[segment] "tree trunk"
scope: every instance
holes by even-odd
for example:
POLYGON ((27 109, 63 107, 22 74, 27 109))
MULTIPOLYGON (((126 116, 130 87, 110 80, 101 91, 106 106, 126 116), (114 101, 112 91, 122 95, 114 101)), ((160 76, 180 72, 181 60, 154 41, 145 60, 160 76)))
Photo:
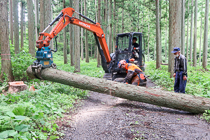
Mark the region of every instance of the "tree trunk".
MULTIPOLYGON (((186 42, 187 40, 186 45, 186 59, 188 60, 189 57, 188 56, 189 52, 188 54, 189 48, 189 17, 188 15, 187 22, 187 38, 186 42)), ((189 0, 188 1, 188 14, 189 12, 189 3, 190 5, 189 0)))
POLYGON ((38 18, 37 20, 38 15, 37 17, 38 11, 38 0, 34 0, 35 14, 35 32, 36 40, 38 40, 38 18))
POLYGON ((180 42, 181 34, 181 0, 172 1, 170 0, 169 3, 169 49, 168 70, 171 74, 171 76, 170 76, 171 78, 174 72, 174 54, 171 53, 174 47, 181 47, 181 40, 180 42))
MULTIPOLYGON (((66 37, 66 28, 63 29, 64 45, 63 51, 64 55, 64 64, 67 64, 67 50, 66 37)), ((65 0, 63 0, 63 8, 65 8, 65 0)))
POLYGON ((13 4, 12 0, 10 0, 10 34, 11 44, 13 44, 13 4))
POLYGON ((209 6, 209 0, 206 0, 205 16, 204 33, 204 37, 203 50, 203 63, 202 61, 203 68, 206 68, 208 62, 207 61, 208 46, 208 20, 209 6))
MULTIPOLYGON (((113 52, 115 52, 116 36, 116 25, 114 22, 113 27, 113 52)), ((116 20, 116 0, 114 0, 113 9, 113 18, 115 22, 116 20)))
MULTIPOLYGON (((167 36, 168 31, 167 28, 168 30, 167 26, 168 28, 167 22, 168 20, 166 16, 165 21, 166 21, 165 34, 165 52, 164 50, 165 54, 165 64, 167 61, 167 47, 168 41, 167 43, 168 39, 167 41, 168 37, 168 34, 167 36)), ((167 0, 166 3, 166 15, 168 13, 167 8, 168 7, 167 4, 167 0)))
POLYGON ((93 54, 93 48, 92 45, 93 47, 92 42, 92 38, 91 40, 91 56, 90 54, 91 58, 93 54))
POLYGON ((159 14, 159 0, 156 0, 156 69, 159 69, 160 68, 161 60, 161 49, 162 51, 160 44, 160 29, 159 14))
POLYGON ((191 11, 192 9, 191 14, 191 25, 190 38, 190 63, 191 61, 190 65, 192 65, 192 52, 193 38, 193 0, 191 0, 191 5, 192 7, 191 11))
MULTIPOLYGON (((41 77, 45 80, 56 82, 67 85, 72 86, 76 88, 80 88, 85 90, 89 90, 114 96, 127 99, 134 101, 144 102, 146 103, 172 108, 186 111, 194 113, 203 113, 210 108, 210 98, 198 97, 192 95, 176 93, 171 92, 167 91, 157 90, 159 89, 153 89, 121 83, 103 79, 91 77, 63 71, 54 69, 46 68, 41 71, 41 77)), ((33 74, 30 66, 29 68, 28 66, 27 73, 30 77, 33 77, 33 74)))
POLYGON ((1 78, 3 78, 5 72, 9 81, 13 81, 12 67, 11 63, 11 59, 9 43, 9 33, 8 16, 8 0, 1 0, 0 3, 0 34, 1 32, 0 37, 1 54, 1 78))
MULTIPOLYGON (((96 58, 97 60, 97 64, 98 66, 98 52, 97 45, 95 45, 94 49, 95 47, 94 51, 95 49, 94 54, 94 58, 96 58)), ((97 15, 98 12, 97 5, 97 0, 95 0, 95 21, 98 22, 97 17, 98 13, 97 15)), ((95 44, 96 44, 96 43, 95 42, 95 44)))
POLYGON ((108 22, 107 21, 108 21, 108 14, 107 11, 109 11, 107 10, 109 8, 107 6, 108 3, 107 0, 104 0, 104 29, 103 30, 104 30, 104 33, 106 38, 106 42, 109 42, 107 41, 107 36, 109 36, 107 35, 107 25, 108 25, 108 22), (107 35, 107 36, 106 36, 107 35))
POLYGON ((124 19, 123 21, 124 15, 124 8, 122 8, 122 29, 121 33, 125 32, 124 31, 124 19))
MULTIPOLYGON (((88 40, 88 34, 86 29, 85 31, 85 58, 87 63, 89 63, 89 53, 88 40)), ((84 0, 84 15, 87 16, 87 5, 85 4, 87 4, 86 0, 84 0)))
MULTIPOLYGON (((70 56, 71 66, 74 66, 74 44, 73 46, 74 42, 73 44, 74 40, 74 34, 73 25, 70 24, 69 26, 69 30, 70 36, 69 34, 70 38, 69 36, 70 40, 70 56)), ((73 7, 73 0, 69 0, 70 5, 68 6, 73 7)))
MULTIPOLYGON (((199 53, 199 66, 201 66, 201 52, 202 40, 201 42, 202 38, 202 28, 203 30, 202 25, 202 15, 201 13, 201 17, 200 30, 200 40, 199 53)), ((201 12, 203 11, 203 5, 202 3, 201 12)))
POLYGON ((182 16, 181 23, 181 52, 184 56, 185 54, 185 0, 182 0, 182 13, 181 18, 182 16))
POLYGON ((28 29, 29 45, 29 52, 34 58, 35 56, 35 41, 34 34, 35 36, 34 28, 35 30, 34 21, 35 23, 34 18, 33 8, 33 4, 32 0, 27 0, 28 14, 28 29))
POLYGON ((18 18, 18 1, 20 0, 13 0, 13 7, 14 11, 13 9, 14 21, 14 36, 15 40, 14 38, 15 44, 15 54, 18 54, 19 52, 19 28, 18 21, 19 23, 18 18))
POLYGON ((196 67, 197 63, 197 0, 195 0, 195 11, 194 15, 195 13, 194 20, 194 42, 193 57, 193 66, 196 67))
POLYGON ((21 49, 23 49, 23 45, 24 43, 23 39, 24 37, 23 33, 24 19, 24 15, 25 3, 23 2, 21 2, 21 49))
MULTIPOLYGON (((78 26, 74 26, 74 32, 75 30, 74 34, 75 36, 74 41, 74 45, 76 49, 75 50, 75 67, 74 72, 80 72, 80 46, 79 41, 80 43, 79 38, 80 38, 79 33, 79 28, 78 26)), ((74 0, 74 7, 76 11, 79 11, 79 2, 78 0, 74 0)), ((76 14, 75 17, 78 18, 79 18, 79 15, 76 14)))
POLYGON ((154 62, 156 59, 156 38, 154 38, 154 43, 155 41, 154 45, 154 49, 153 53, 154 57, 154 62))
POLYGON ((45 0, 40 0, 40 32, 42 32, 45 28, 45 0))
MULTIPOLYGON (((100 18, 101 14, 101 0, 98 0, 98 15, 97 13, 98 17, 97 18, 99 23, 101 23, 101 19, 100 21, 101 17, 100 18)), ((101 58, 99 53, 99 49, 97 47, 97 67, 100 67, 101 63, 101 58)))
MULTIPOLYGON (((81 28, 81 57, 82 61, 84 59, 83 46, 84 48, 83 39, 83 28, 81 28)), ((81 6, 81 14, 83 14, 83 0, 81 0, 81 4, 80 2, 81 6)))
POLYGON ((112 53, 112 7, 111 9, 112 5, 112 1, 110 0, 109 0, 109 52, 112 53))

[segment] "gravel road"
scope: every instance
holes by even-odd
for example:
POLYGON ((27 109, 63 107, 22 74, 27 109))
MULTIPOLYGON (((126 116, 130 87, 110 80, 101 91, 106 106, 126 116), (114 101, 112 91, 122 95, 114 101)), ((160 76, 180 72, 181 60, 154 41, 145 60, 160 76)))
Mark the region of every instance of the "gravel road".
MULTIPOLYGON (((89 91, 87 98, 78 102, 75 109, 71 110, 69 114, 66 114, 63 121, 59 121, 56 123, 60 126, 60 130, 66 135, 61 139, 66 140, 135 140, 142 139, 157 140, 161 139, 166 140, 210 140, 210 124, 199 118, 203 115, 201 114, 196 115, 186 112, 157 106, 140 102, 132 101, 104 94, 89 91)), ((148 85, 148 87, 153 87, 156 85, 151 82, 148 85)))

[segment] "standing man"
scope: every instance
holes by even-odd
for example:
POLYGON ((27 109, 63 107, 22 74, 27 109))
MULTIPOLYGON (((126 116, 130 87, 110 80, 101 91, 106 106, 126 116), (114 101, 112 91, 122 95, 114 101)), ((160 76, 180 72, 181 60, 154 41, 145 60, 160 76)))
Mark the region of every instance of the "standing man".
POLYGON ((175 77, 174 90, 176 92, 185 93, 185 89, 187 81, 187 62, 185 56, 180 53, 180 48, 178 47, 174 47, 172 52, 170 53, 173 53, 175 57, 174 69, 174 73, 173 77, 175 77))

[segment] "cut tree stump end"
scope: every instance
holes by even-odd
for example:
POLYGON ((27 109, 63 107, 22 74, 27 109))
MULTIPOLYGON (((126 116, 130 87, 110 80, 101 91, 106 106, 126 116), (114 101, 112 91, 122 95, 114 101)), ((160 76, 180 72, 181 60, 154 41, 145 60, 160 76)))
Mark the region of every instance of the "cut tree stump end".
POLYGON ((27 89, 27 85, 23 83, 25 82, 21 81, 16 81, 14 82, 7 82, 9 83, 9 87, 8 92, 10 93, 14 93, 26 90, 27 89))

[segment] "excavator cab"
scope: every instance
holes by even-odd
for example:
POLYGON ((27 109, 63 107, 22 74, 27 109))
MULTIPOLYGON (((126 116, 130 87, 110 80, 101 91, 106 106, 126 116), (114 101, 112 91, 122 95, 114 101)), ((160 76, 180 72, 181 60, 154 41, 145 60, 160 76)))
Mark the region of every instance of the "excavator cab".
POLYGON ((143 71, 145 70, 144 65, 145 67, 145 58, 143 53, 144 43, 143 34, 139 32, 132 32, 130 33, 122 33, 117 35, 116 40, 116 46, 115 51, 114 53, 110 55, 112 59, 114 64, 113 63, 111 74, 112 72, 112 80, 114 80, 117 78, 124 78, 126 75, 126 71, 117 67, 118 64, 120 60, 126 60, 126 62, 133 63, 140 67, 143 71), (135 40, 137 41, 132 41, 135 40))

